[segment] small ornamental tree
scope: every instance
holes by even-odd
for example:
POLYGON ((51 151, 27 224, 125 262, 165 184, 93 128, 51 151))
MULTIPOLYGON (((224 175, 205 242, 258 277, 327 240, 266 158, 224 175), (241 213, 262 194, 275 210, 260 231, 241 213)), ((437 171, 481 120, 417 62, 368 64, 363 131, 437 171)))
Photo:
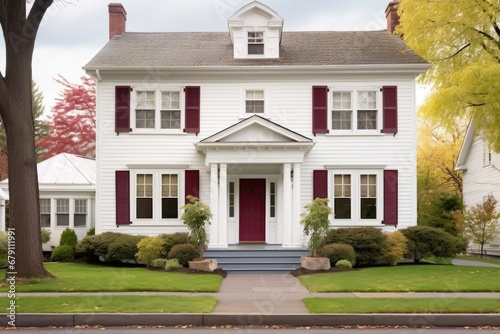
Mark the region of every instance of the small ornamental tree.
POLYGON ((463 226, 464 233, 468 240, 480 245, 480 255, 482 258, 484 251, 484 245, 490 243, 500 232, 500 223, 499 225, 500 214, 496 209, 497 202, 493 195, 488 195, 487 199, 482 204, 478 204, 470 209, 466 209, 463 214, 459 213, 455 215, 458 224, 463 226))
POLYGON ((190 241, 196 249, 199 255, 199 259, 203 257, 203 253, 206 248, 207 237, 206 230, 206 224, 209 224, 210 220, 213 216, 209 207, 194 196, 188 195, 187 198, 190 202, 183 206, 184 212, 181 218, 187 226, 190 232, 190 241))
POLYGON ((312 203, 307 205, 304 207, 307 211, 301 214, 301 221, 304 225, 304 232, 306 235, 310 235, 309 245, 308 246, 312 256, 316 257, 320 248, 322 247, 324 238, 329 227, 330 222, 329 219, 329 215, 332 214, 332 209, 328 206, 329 200, 326 198, 316 198, 312 203))

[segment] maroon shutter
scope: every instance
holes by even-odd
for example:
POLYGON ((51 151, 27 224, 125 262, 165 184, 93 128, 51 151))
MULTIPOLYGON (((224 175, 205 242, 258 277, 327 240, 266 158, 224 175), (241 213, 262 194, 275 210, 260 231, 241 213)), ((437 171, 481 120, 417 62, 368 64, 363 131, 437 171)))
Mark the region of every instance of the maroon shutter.
POLYGON ((317 198, 328 198, 328 171, 326 170, 314 170, 313 173, 313 200, 317 198))
POLYGON ((328 92, 328 86, 313 86, 312 99, 312 131, 314 134, 319 133, 328 133, 328 112, 327 108, 328 92))
POLYGON ((115 132, 130 132, 130 96, 131 86, 116 86, 115 89, 115 132))
POLYGON ((116 225, 131 224, 130 217, 130 175, 129 171, 115 171, 115 185, 116 207, 116 225))
POLYGON ((199 198, 199 170, 186 170, 185 173, 185 196, 186 194, 185 204, 189 204, 189 201, 186 196, 190 195, 199 198))
POLYGON ((383 133, 392 133, 396 134, 398 129, 398 111, 397 90, 397 86, 385 86, 382 88, 383 102, 383 133))
POLYGON ((196 133, 196 134, 200 132, 200 86, 186 86, 185 89, 185 132, 188 133, 196 133))
POLYGON ((383 223, 386 225, 398 225, 398 170, 384 170, 384 219, 383 223))

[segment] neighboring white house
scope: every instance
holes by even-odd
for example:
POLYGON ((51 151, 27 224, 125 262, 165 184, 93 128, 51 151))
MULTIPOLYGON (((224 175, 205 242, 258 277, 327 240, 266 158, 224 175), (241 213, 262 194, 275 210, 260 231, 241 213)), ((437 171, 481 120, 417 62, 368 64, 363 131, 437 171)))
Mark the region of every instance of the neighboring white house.
MULTIPOLYGON (((52 157, 37 164, 40 198, 41 227, 51 230, 51 240, 42 246, 46 252, 59 245, 60 235, 68 227, 75 230, 79 240, 85 236, 88 230, 94 226, 95 213, 96 167, 95 160, 71 154, 63 153, 52 157)), ((8 193, 8 178, 0 183, 0 187, 8 193)))
POLYGON ((152 235, 186 230, 181 218, 186 195, 194 195, 209 205, 214 215, 209 230, 209 248, 225 248, 232 244, 249 243, 273 244, 285 247, 302 247, 306 242, 300 222, 302 208, 316 197, 328 197, 335 213, 331 218, 331 227, 372 226, 391 231, 416 225, 416 147, 415 78, 430 66, 412 51, 398 36, 391 34, 397 21, 396 2, 391 2, 387 10, 389 28, 382 31, 355 31, 289 32, 284 29, 283 20, 275 11, 255 0, 237 11, 228 21, 229 32, 181 32, 141 33, 125 32, 126 12, 121 4, 109 4, 110 40, 83 69, 97 81, 97 158, 96 233, 111 231, 141 235, 152 235))
MULTIPOLYGON (((478 204, 482 204, 488 195, 493 195, 497 201, 500 201, 500 169, 496 166, 500 166, 500 154, 491 151, 487 144, 476 131, 473 120, 469 125, 460 152, 455 169, 463 171, 463 197, 464 205, 469 208, 478 204)), ((495 255, 500 256, 500 234, 495 240, 485 247, 486 254, 495 255)), ((474 244, 472 250, 479 253, 479 246, 474 244)), ((497 206, 500 211, 500 205, 497 206)))

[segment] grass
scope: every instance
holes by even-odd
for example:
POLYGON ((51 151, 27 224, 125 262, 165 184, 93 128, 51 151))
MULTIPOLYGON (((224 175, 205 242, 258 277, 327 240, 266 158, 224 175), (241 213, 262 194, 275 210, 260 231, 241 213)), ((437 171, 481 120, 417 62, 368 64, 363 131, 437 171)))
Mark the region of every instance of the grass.
MULTIPOLYGON (((189 292, 217 292, 222 282, 222 276, 214 274, 196 274, 174 273, 148 270, 143 267, 115 267, 99 265, 68 263, 46 263, 45 266, 48 271, 57 277, 56 279, 35 279, 17 284, 16 292, 81 292, 146 291, 189 292)), ((0 270, 0 277, 5 276, 5 270, 0 270)), ((0 292, 6 292, 8 287, 1 287, 0 292)))
POLYGON ((500 292, 500 268, 468 267, 444 265, 428 265, 402 265, 394 267, 381 267, 363 268, 358 270, 332 273, 317 274, 300 276, 300 280, 310 292, 500 292))
POLYGON ((310 313, 500 313, 500 299, 480 299, 458 298, 307 298, 303 300, 310 313))
POLYGON ((172 296, 64 296, 62 297, 20 297, 16 298, 16 312, 19 313, 210 313, 217 304, 217 299, 209 296, 192 297, 172 296))

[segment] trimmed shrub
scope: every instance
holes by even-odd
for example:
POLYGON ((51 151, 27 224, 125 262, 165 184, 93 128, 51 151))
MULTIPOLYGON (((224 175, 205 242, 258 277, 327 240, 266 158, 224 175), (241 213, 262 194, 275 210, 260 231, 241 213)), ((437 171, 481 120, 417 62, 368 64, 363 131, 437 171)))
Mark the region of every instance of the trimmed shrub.
POLYGON ((321 257, 325 257, 329 258, 332 266, 335 266, 338 261, 344 259, 349 261, 352 265, 356 265, 356 253, 353 247, 350 245, 339 243, 332 244, 326 245, 319 250, 318 255, 321 257))
POLYGON ((401 231, 397 231, 386 234, 385 243, 385 252, 383 257, 385 262, 392 266, 397 265, 397 262, 404 259, 404 255, 407 251, 407 239, 401 231))
POLYGON ((118 261, 120 262, 128 260, 134 260, 137 252, 137 243, 144 237, 111 232, 107 232, 102 234, 87 236, 79 242, 76 248, 78 257, 81 256, 88 260, 98 261, 101 256, 104 261, 118 261))
POLYGON ((75 248, 70 245, 61 245, 53 249, 50 259, 51 261, 62 262, 70 262, 74 260, 75 258, 75 248))
POLYGON ((345 259, 341 259, 335 263, 335 267, 337 268, 352 269, 353 267, 352 263, 349 261, 345 259))
POLYGON ((191 261, 199 256, 198 250, 191 244, 179 244, 174 246, 173 246, 171 250, 168 255, 169 260, 170 259, 177 259, 180 265, 186 267, 188 266, 188 262, 191 261))
POLYGON ((451 258, 458 254, 466 251, 467 243, 464 239, 454 236, 440 228, 436 228, 427 226, 414 226, 402 231, 402 232, 407 239, 407 252, 405 253, 405 257, 418 263, 428 256, 434 256, 438 258, 451 258))
POLYGON ((383 261, 384 249, 385 245, 384 243, 385 237, 379 229, 371 227, 358 227, 354 228, 346 228, 332 229, 328 231, 325 237, 325 244, 341 243, 351 245, 354 249, 356 253, 356 266, 367 266, 379 264, 383 261))
MULTIPOLYGON (((138 260, 144 262, 148 267, 152 266, 152 261, 159 258, 163 255, 165 255, 163 246, 165 242, 164 238, 158 237, 146 237, 139 241, 137 245, 138 251, 135 256, 138 260)), ((164 267, 165 263, 161 266, 164 267)))
POLYGON ((166 259, 165 270, 169 271, 181 268, 184 266, 180 265, 178 259, 168 259, 167 261, 166 259))
POLYGON ((167 259, 159 258, 158 259, 154 259, 151 266, 155 268, 159 268, 164 269, 168 260, 167 259))
POLYGON ((75 249, 76 249, 76 245, 78 244, 78 239, 76 234, 75 231, 69 228, 66 228, 62 233, 60 238, 60 242, 59 244, 60 246, 65 245, 67 245, 75 249))
POLYGON ((0 232, 0 267, 1 267, 7 264, 8 242, 8 238, 7 233, 3 232, 0 232))
POLYGON ((42 244, 45 244, 49 242, 51 238, 51 231, 48 229, 42 228, 41 231, 41 240, 42 244))
POLYGON ((93 227, 89 229, 86 234, 87 236, 94 235, 95 235, 95 228, 93 227))
POLYGON ((163 234, 159 236, 165 240, 165 245, 164 243, 163 247, 165 251, 165 254, 167 254, 171 251, 172 247, 178 244, 184 244, 189 243, 189 236, 187 232, 175 232, 177 233, 169 234, 163 234))

